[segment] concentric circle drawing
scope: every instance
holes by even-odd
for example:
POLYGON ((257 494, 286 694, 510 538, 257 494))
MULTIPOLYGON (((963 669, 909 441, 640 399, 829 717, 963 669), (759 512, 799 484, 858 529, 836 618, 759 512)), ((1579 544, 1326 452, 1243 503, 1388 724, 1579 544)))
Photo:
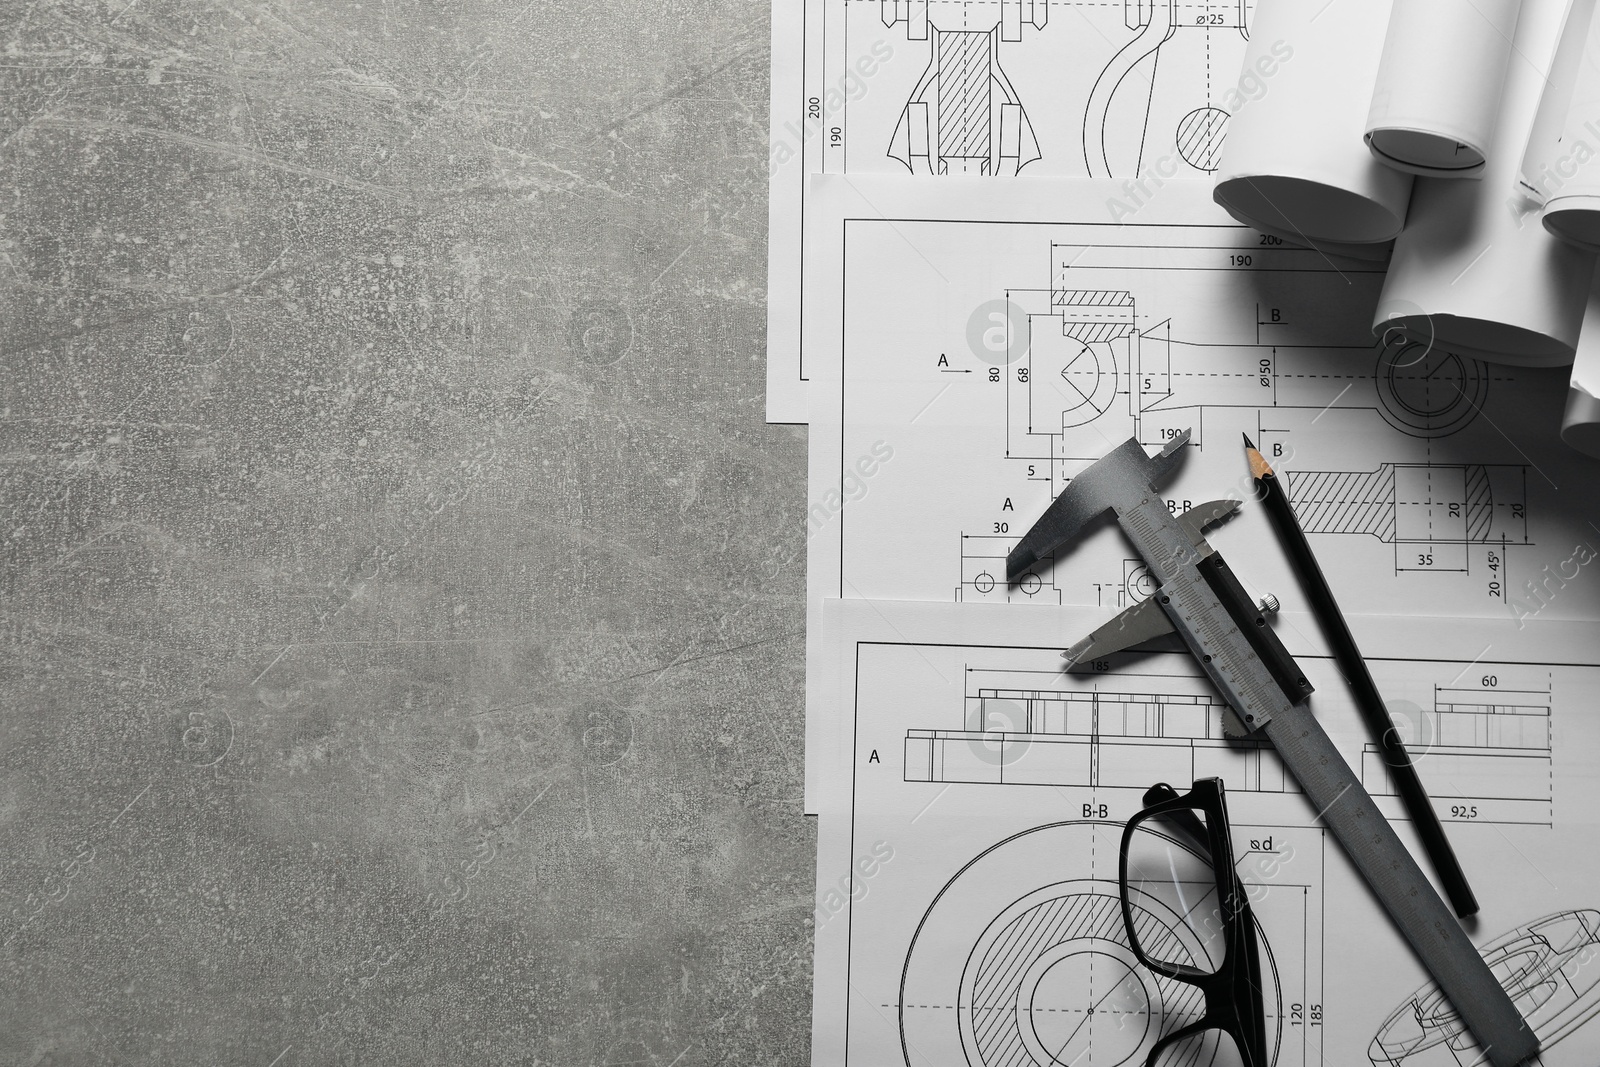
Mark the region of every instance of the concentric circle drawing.
POLYGON ((1181 157, 1192 166, 1204 172, 1213 172, 1218 168, 1229 117, 1225 111, 1212 107, 1200 107, 1190 112, 1180 120, 1177 130, 1177 145, 1181 157))
POLYGON ((1117 364, 1108 346, 1084 344, 1080 342, 1076 353, 1069 357, 1057 373, 1054 387, 1061 397, 1062 427, 1069 428, 1087 424, 1106 412, 1114 401, 1117 390, 1117 364))
POLYGON ((1148 566, 1142 562, 1125 571, 1125 590, 1129 603, 1145 600, 1156 591, 1157 583, 1148 566))
MULTIPOLYGON (((1125 934, 1117 877, 1121 824, 1085 821, 1054 824, 1027 831, 999 843, 970 862, 943 887, 919 925, 907 955, 900 991, 900 1031, 906 1063, 918 1067, 1048 1067, 1087 1062, 1090 1047, 1095 1065, 1139 1067, 1161 1035, 1201 1018, 1204 1000, 1196 988, 1155 975, 1138 964, 1125 934)), ((1142 943, 1159 948, 1164 958, 1201 963, 1207 959, 1205 947, 1181 918, 1156 899, 1135 896, 1132 901, 1142 943)), ((1263 936, 1265 993, 1274 1058, 1280 1038, 1281 998, 1275 962, 1263 936)), ((1217 1034, 1181 1045, 1173 1065, 1206 1067, 1221 1060, 1217 1034)))
POLYGON ((1390 425, 1412 436, 1427 438, 1446 436, 1465 428, 1477 415, 1487 395, 1488 380, 1481 362, 1436 348, 1427 342, 1399 339, 1384 348, 1379 358, 1375 374, 1380 414, 1390 425))

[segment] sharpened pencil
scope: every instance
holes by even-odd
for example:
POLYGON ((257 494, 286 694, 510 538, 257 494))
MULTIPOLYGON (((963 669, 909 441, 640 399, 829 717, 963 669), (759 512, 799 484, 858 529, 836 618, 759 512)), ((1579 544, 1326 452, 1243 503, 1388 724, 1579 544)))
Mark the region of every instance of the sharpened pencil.
POLYGON ((1458 916, 1474 915, 1479 908, 1436 812, 1323 573, 1291 505, 1285 486, 1279 483, 1271 466, 1246 435, 1246 454, 1259 497, 1336 658, 1337 663, 1353 693, 1357 707, 1380 748, 1393 783, 1458 916))

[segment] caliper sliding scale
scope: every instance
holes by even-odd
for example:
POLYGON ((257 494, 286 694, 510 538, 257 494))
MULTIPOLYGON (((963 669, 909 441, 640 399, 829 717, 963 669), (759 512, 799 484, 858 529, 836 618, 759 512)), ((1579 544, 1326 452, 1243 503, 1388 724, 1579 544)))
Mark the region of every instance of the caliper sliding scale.
POLYGON ((1538 1052, 1538 1039, 1350 767, 1304 703, 1312 687, 1220 555, 1205 540, 1201 528, 1233 512, 1235 501, 1212 502, 1174 516, 1155 487, 1180 463, 1190 436, 1185 430, 1153 458, 1132 438, 1078 474, 1007 557, 1007 575, 1010 582, 1110 509, 1160 588, 1064 653, 1070 663, 1128 648, 1174 631, 1182 638, 1230 706, 1223 714, 1225 731, 1235 736, 1262 731, 1495 1067, 1515 1067, 1538 1052))

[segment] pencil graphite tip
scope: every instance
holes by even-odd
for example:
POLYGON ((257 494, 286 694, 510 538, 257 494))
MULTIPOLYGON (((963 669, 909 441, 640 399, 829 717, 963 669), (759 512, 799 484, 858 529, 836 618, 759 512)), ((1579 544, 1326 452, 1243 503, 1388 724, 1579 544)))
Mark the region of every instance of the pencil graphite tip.
POLYGON ((1247 434, 1242 434, 1246 448, 1254 450, 1256 446, 1247 434))
POLYGON ((1274 474, 1273 469, 1258 449, 1246 435, 1245 440, 1247 448, 1247 459, 1252 477, 1258 480, 1274 474))

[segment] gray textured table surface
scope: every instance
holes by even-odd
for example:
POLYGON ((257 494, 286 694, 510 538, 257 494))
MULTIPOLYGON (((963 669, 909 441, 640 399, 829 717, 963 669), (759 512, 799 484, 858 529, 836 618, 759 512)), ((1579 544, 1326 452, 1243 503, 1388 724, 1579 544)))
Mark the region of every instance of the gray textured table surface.
POLYGON ((0 434, 0 1063, 58 1064, 803 1064, 807 1051, 814 831, 801 814, 804 430, 763 425, 768 17, 764 3, 193 0, 13 0, 0 6, 0 434))

